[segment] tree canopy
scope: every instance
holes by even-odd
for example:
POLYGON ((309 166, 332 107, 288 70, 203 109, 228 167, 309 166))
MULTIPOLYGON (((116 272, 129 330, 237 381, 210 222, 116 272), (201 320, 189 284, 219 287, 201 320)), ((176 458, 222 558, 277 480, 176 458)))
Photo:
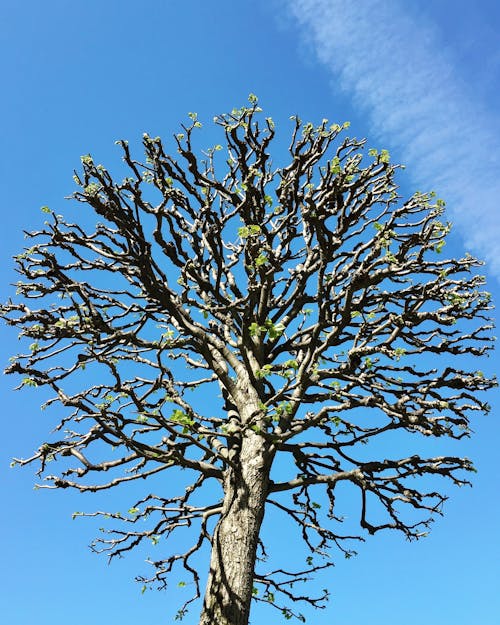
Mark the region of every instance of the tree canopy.
POLYGON ((201 623, 247 624, 251 598, 276 606, 286 616, 303 618, 294 603, 299 599, 319 607, 329 594, 310 595, 295 588, 317 570, 333 565, 328 550, 334 546, 349 558, 358 540, 384 529, 396 529, 412 540, 423 535, 446 498, 435 477, 466 485, 472 462, 460 456, 422 454, 422 438, 460 439, 470 434, 470 415, 489 408, 477 394, 497 384, 478 370, 464 370, 462 355, 483 356, 492 347, 490 301, 475 257, 447 258, 443 248, 451 225, 443 220, 444 203, 432 193, 417 193, 403 201, 394 177, 398 169, 386 150, 365 149, 365 141, 346 136, 347 124, 309 124, 293 116, 290 144, 275 156, 287 163, 275 166, 270 152, 275 134, 273 119, 263 118, 255 96, 250 96, 249 105, 214 118, 222 143, 201 151, 197 148, 200 123, 195 113, 174 138, 176 154, 170 155, 160 139, 144 134, 145 162, 136 160, 126 141, 119 141, 128 175, 119 182, 89 155, 83 157, 73 198, 86 208, 73 223, 45 206, 49 218, 41 230, 27 233, 33 244, 17 257, 18 296, 1 307, 1 315, 30 342, 28 352, 14 357, 6 372, 23 375, 20 387, 45 386, 53 392, 44 406, 61 405, 62 418, 54 434, 30 457, 13 461, 20 465, 38 463, 43 487, 97 491, 182 468, 193 478, 186 490, 166 481, 162 492, 149 490, 123 514, 105 511, 90 514, 111 516, 118 524, 96 539, 93 548, 115 557, 146 541, 160 542, 161 554, 141 583, 165 585, 174 566, 184 567, 194 580, 195 596, 180 608, 179 618, 202 591, 203 576, 193 562, 206 542, 212 551, 201 623), (294 524, 309 553, 302 569, 263 571, 261 561, 268 549, 259 535, 267 507, 281 511, 294 524), (354 534, 343 532, 341 498, 335 496, 340 483, 347 483, 359 496, 359 530, 354 534), (183 553, 169 553, 168 537, 189 526, 193 542, 183 553), (404 440, 404 445, 387 445, 382 454, 374 441, 404 440))

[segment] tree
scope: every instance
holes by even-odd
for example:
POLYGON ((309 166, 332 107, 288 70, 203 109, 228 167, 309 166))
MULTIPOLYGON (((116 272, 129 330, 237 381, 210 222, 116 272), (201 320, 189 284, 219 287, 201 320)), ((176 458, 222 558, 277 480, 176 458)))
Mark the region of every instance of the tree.
POLYGON ((474 465, 464 457, 400 452, 410 445, 426 449, 419 437, 460 439, 468 434, 471 413, 489 408, 476 394, 497 384, 479 371, 462 370, 462 354, 481 356, 491 349, 490 296, 479 290, 485 279, 473 272, 481 263, 470 256, 449 260, 441 254, 450 225, 439 221, 445 205, 432 194, 419 193, 402 202, 394 179, 397 169, 386 150, 363 153, 365 142, 342 136, 348 124, 314 126, 294 117, 288 165, 275 168, 268 152, 276 132, 270 117, 259 123, 256 96, 249 96, 250 105, 215 118, 225 141, 198 156, 194 144, 200 123, 194 113, 175 140, 178 156, 169 156, 159 139, 144 135, 145 164, 134 159, 126 141, 120 141, 129 176, 119 183, 89 156, 83 157, 74 197, 102 220, 88 227, 86 215, 73 224, 44 206, 50 218, 42 229, 28 234, 34 245, 17 257, 21 302, 8 301, 0 314, 31 341, 29 352, 15 357, 6 372, 24 375, 20 386, 47 386, 54 394, 44 405, 60 404, 67 409, 52 439, 19 464, 39 463, 44 486, 94 492, 182 468, 194 477, 185 491, 175 492, 175 479, 162 492, 145 495, 124 514, 98 512, 122 523, 96 540, 93 549, 118 557, 148 539, 155 542, 188 525, 194 540, 188 549, 151 562, 153 574, 139 580, 163 585, 174 568, 180 565, 191 575, 196 593, 177 613, 181 619, 190 602, 201 595, 201 578, 193 562, 207 541, 212 552, 200 624, 246 625, 252 598, 276 606, 286 618, 303 618, 289 602, 299 599, 319 608, 328 595, 299 594, 295 585, 332 564, 327 552, 334 545, 349 558, 356 541, 384 529, 396 529, 412 540, 422 536, 447 497, 436 486, 438 476, 461 486, 474 465), (271 505, 295 524, 309 554, 302 570, 260 571, 266 548, 259 535, 265 511, 271 505), (359 528, 353 536, 344 532, 335 496, 342 482, 360 494, 359 528), (388 439, 405 442, 372 453, 370 442, 388 439), (49 460, 60 461, 59 474, 50 474, 49 460))

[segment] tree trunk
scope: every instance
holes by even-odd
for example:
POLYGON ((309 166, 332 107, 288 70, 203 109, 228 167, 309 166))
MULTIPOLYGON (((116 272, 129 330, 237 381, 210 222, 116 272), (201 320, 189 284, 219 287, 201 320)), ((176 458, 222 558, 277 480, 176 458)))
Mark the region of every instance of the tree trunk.
POLYGON ((238 466, 228 468, 224 486, 224 499, 222 512, 214 532, 209 573, 204 602, 199 625, 248 625, 253 585, 254 570, 259 533, 264 515, 272 457, 266 449, 263 439, 251 431, 243 440, 240 452, 233 460, 238 466))

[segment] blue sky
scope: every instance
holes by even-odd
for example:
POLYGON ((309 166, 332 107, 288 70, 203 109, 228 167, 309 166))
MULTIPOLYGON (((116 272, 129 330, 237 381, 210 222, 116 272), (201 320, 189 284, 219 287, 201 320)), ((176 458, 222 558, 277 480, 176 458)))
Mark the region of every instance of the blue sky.
MULTIPOLYGON (((196 110, 203 121, 245 102, 249 92, 258 94, 265 112, 286 126, 290 114, 299 113, 303 119, 350 121, 352 134, 369 137, 369 144, 389 149, 394 159, 408 164, 401 182, 404 193, 435 188, 447 201, 455 230, 445 251, 454 256, 469 250, 486 258, 490 290, 498 302, 500 270, 500 112, 500 6, 493 0, 440 0, 386 1, 294 0, 238 2, 96 0, 50 0, 46 2, 4 0, 0 4, 0 58, 3 93, 0 103, 0 179, 3 226, 0 232, 1 300, 13 292, 8 284, 16 280, 10 258, 24 246, 22 229, 34 229, 43 221, 39 207, 46 204, 64 214, 68 207, 63 198, 73 190, 72 173, 81 155, 90 152, 112 169, 120 164, 115 139, 138 141, 144 131, 165 137, 173 133, 189 111, 196 110)), ((82 520, 71 522, 71 512, 107 504, 118 510, 130 501, 124 489, 96 502, 68 492, 34 491, 31 469, 9 470, 10 457, 27 455, 43 441, 51 426, 51 417, 39 411, 40 397, 32 392, 12 393, 13 379, 1 379, 3 440, 0 470, 2 482, 0 611, 9 625, 31 624, 111 625, 144 621, 169 624, 176 610, 176 593, 141 592, 132 577, 143 570, 144 552, 110 566, 86 549, 96 528, 82 520)), ((325 612, 305 612, 311 623, 388 625, 497 623, 498 613, 498 470, 497 461, 498 397, 492 396, 493 413, 476 421, 476 436, 463 445, 463 454, 473 458, 479 471, 473 489, 451 490, 444 520, 439 518, 429 538, 417 544, 407 544, 397 535, 376 536, 367 542, 354 560, 343 561, 318 584, 330 586, 333 598, 325 612)), ((0 328, 1 359, 4 364, 18 346, 15 334, 0 328)), ((256 609, 251 623, 259 625, 280 617, 256 609)), ((198 621, 194 611, 184 622, 191 625, 198 621)), ((496 363, 491 358, 485 370, 493 371, 496 363)))

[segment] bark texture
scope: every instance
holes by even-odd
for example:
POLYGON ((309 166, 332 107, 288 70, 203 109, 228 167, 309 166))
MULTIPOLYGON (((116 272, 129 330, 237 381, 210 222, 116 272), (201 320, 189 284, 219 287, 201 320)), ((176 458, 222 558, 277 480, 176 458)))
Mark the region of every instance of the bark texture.
POLYGON ((235 466, 228 471, 224 485, 225 493, 222 513, 214 532, 209 574, 201 617, 199 625, 247 625, 251 603, 256 552, 260 530, 265 510, 265 504, 268 493, 270 468, 272 460, 270 453, 265 449, 262 438, 252 432, 243 438, 241 452, 235 460, 235 466))

